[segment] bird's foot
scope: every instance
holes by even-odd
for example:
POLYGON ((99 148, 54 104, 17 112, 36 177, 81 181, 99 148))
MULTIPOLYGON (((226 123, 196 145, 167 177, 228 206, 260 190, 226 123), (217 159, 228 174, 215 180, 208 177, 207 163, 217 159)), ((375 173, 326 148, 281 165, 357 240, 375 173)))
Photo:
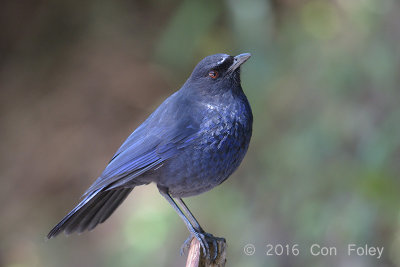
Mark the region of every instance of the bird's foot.
POLYGON ((191 234, 184 242, 181 247, 180 250, 180 255, 182 256, 186 255, 190 247, 191 241, 193 238, 193 237, 191 234))
POLYGON ((218 255, 219 251, 218 252, 219 248, 218 242, 222 242, 224 245, 226 242, 225 238, 218 237, 214 237, 212 234, 204 232, 194 232, 186 239, 181 248, 181 255, 185 255, 188 250, 190 246, 191 242, 192 239, 195 238, 199 241, 201 248, 206 259, 210 262, 211 262, 215 261, 218 255), (212 255, 210 250, 210 248, 211 250, 212 248, 213 252, 212 255))

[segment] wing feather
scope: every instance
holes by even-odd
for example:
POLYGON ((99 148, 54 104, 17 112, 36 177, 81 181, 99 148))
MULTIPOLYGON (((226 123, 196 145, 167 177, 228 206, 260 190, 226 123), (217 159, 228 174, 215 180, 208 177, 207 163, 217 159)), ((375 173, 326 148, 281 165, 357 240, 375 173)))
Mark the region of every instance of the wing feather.
POLYGON ((177 154, 182 149, 194 142, 198 135, 199 131, 199 126, 201 122, 191 116, 194 114, 198 114, 198 112, 190 112, 186 108, 199 108, 186 99, 181 99, 182 95, 175 93, 161 104, 158 109, 151 114, 148 119, 133 132, 121 146, 115 154, 101 175, 91 186, 84 195, 88 195, 97 190, 107 190, 131 184, 133 180, 140 175, 150 170, 160 167, 162 163, 177 154))

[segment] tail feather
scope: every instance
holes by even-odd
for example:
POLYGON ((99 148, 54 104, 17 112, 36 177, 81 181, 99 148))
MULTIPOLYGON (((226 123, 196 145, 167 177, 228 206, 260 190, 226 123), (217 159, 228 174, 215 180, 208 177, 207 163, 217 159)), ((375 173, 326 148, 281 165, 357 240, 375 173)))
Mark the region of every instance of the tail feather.
POLYGON ((106 204, 101 206, 97 212, 95 213, 90 221, 88 221, 87 226, 86 226, 88 230, 92 230, 97 225, 103 222, 101 219, 103 216, 108 214, 111 215, 114 211, 122 202, 122 201, 117 201, 119 197, 120 197, 124 198, 121 200, 125 199, 127 195, 114 193, 115 194, 111 195, 106 204), (113 207, 112 209, 110 208, 113 207))
POLYGON ((99 207, 100 206, 104 204, 107 200, 108 198, 108 194, 106 195, 100 196, 103 194, 99 193, 99 196, 95 198, 80 208, 75 212, 73 212, 71 217, 69 218, 67 222, 63 223, 62 227, 64 227, 64 233, 69 234, 76 232, 80 233, 84 231, 84 229, 79 229, 81 230, 77 229, 81 227, 85 220, 90 219, 90 216, 93 211, 97 211, 99 207))
POLYGON ((94 192, 86 197, 66 216, 51 230, 47 236, 49 239, 56 236, 63 231, 67 234, 75 232, 81 233, 81 232, 95 228, 98 224, 104 222, 115 210, 123 201, 132 190, 134 188, 125 188, 121 189, 104 191, 99 190, 94 192))
POLYGON ((110 217, 113 212, 126 198, 128 194, 124 195, 125 194, 118 194, 111 204, 107 206, 105 206, 101 213, 102 214, 100 218, 99 219, 99 223, 102 223, 110 217))
POLYGON ((112 196, 116 195, 120 192, 114 191, 102 197, 100 201, 99 201, 91 207, 87 207, 87 212, 84 217, 84 218, 80 220, 76 219, 71 224, 70 230, 75 230, 74 227, 78 233, 80 233, 86 230, 92 230, 88 228, 88 225, 93 221, 95 216, 100 213, 101 209, 105 206, 112 202, 112 196))

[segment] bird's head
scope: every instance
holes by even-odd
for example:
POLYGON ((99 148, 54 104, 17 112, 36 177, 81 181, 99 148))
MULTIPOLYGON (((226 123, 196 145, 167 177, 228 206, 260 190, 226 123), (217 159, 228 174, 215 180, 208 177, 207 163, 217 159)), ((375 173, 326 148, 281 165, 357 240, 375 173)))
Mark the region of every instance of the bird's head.
POLYGON ((208 56, 201 60, 194 69, 188 81, 191 85, 198 85, 196 87, 206 91, 203 93, 220 93, 225 90, 231 90, 237 87, 240 87, 240 66, 250 58, 251 54, 249 52, 235 56, 231 56, 226 54, 217 54, 208 56))

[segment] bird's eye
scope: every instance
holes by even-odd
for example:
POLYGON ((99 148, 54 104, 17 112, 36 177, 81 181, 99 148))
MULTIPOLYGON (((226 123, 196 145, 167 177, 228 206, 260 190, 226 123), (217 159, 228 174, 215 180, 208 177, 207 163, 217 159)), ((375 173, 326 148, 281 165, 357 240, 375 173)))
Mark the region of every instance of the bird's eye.
POLYGON ((213 70, 211 71, 210 71, 208 75, 209 75, 209 77, 213 78, 211 79, 216 79, 219 75, 219 73, 217 71, 213 70))

